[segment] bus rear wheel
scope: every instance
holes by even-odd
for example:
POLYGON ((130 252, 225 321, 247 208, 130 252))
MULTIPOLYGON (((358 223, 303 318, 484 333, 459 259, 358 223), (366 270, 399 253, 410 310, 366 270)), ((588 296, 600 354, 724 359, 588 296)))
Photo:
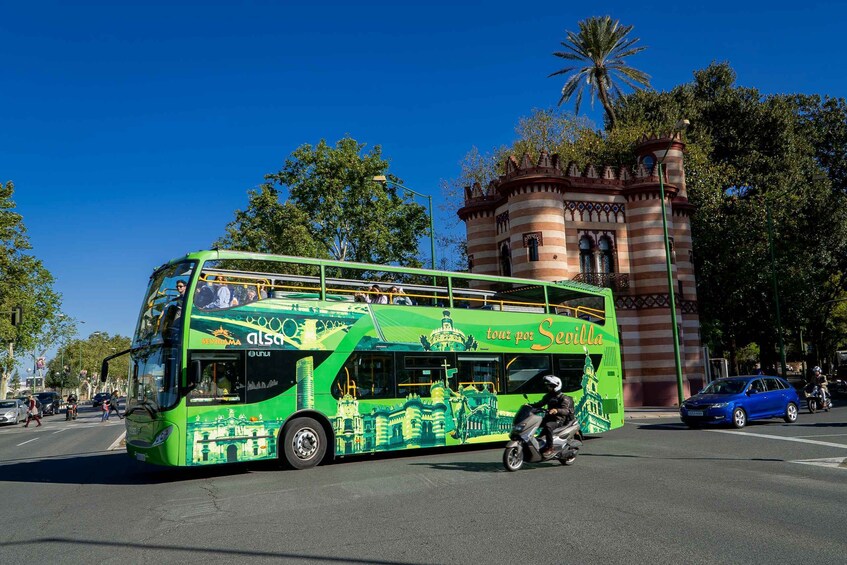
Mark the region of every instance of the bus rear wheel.
POLYGON ((301 417, 290 421, 284 429, 283 446, 283 451, 287 464, 296 470, 306 469, 316 466, 323 458, 326 452, 327 444, 326 434, 323 428, 316 420, 306 417, 301 417))

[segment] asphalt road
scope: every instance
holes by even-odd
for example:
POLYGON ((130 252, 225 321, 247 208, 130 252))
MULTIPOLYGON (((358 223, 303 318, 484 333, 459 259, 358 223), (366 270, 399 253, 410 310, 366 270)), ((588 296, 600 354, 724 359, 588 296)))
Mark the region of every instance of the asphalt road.
POLYGON ((624 428, 588 440, 574 465, 540 464, 509 474, 502 469, 500 448, 416 452, 410 455, 353 458, 307 471, 286 471, 269 464, 198 469, 160 469, 131 461, 121 450, 109 451, 122 432, 122 421, 100 424, 92 411, 76 422, 65 423, 62 416, 47 417, 42 429, 0 428, 0 563, 48 560, 63 563, 366 563, 389 564, 432 563, 707 563, 844 562, 847 546, 844 519, 847 500, 847 404, 828 413, 803 414, 795 425, 776 421, 749 424, 744 430, 688 430, 671 417, 630 419, 624 428))

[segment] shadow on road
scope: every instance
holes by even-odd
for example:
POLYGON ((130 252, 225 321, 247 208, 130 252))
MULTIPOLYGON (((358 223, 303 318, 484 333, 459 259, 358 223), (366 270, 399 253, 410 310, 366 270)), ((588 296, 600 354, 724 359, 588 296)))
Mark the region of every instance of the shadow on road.
MULTIPOLYGON (((171 468, 159 467, 138 463, 131 459, 124 453, 105 453, 94 455, 69 456, 7 463, 0 465, 0 482, 52 483, 57 484, 87 484, 120 485, 154 484, 194 480, 218 476, 235 475, 249 472, 251 468, 261 467, 255 463, 196 468, 171 468)), ((265 466, 273 462, 263 462, 265 466)))
POLYGON ((7 548, 25 550, 31 547, 42 547, 46 544, 73 545, 79 545, 88 550, 95 548, 107 548, 111 550, 138 550, 147 553, 154 551, 164 551, 180 554, 190 554, 192 558, 199 554, 205 554, 223 557, 228 563, 242 557, 275 559, 281 562, 289 560, 301 562, 305 559, 311 562, 336 563, 362 563, 382 565, 405 565, 406 562, 372 559, 359 559, 348 556, 338 557, 279 552, 222 548, 212 548, 205 546, 193 546, 165 545, 150 543, 115 542, 98 539, 81 539, 57 537, 43 537, 11 542, 0 542, 0 548, 7 548))
POLYGON ((489 473, 502 472, 507 472, 500 461, 493 462, 460 462, 438 463, 428 463, 424 462, 416 463, 411 463, 411 465, 418 466, 425 466, 435 470, 463 471, 470 472, 485 472, 489 473))
POLYGON ((785 459, 773 458, 756 458, 734 457, 699 457, 695 456, 673 457, 661 457, 626 454, 596 453, 581 453, 579 457, 630 458, 635 458, 655 460, 700 461, 706 460, 715 461, 745 461, 768 462, 785 462, 785 459))

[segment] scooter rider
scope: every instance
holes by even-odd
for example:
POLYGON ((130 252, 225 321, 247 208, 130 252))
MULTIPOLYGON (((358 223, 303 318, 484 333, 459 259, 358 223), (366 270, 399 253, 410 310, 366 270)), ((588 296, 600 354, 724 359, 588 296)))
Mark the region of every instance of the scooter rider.
POLYGON ((542 430, 545 440, 545 449, 541 454, 545 457, 553 456, 553 430, 563 426, 573 417, 573 399, 561 392, 562 384, 560 378, 550 375, 542 378, 548 391, 539 402, 529 404, 535 408, 546 408, 547 412, 542 421, 542 430))
POLYGON ((828 395, 828 383, 826 375, 822 373, 822 369, 818 366, 813 367, 813 384, 817 385, 820 391, 821 396, 821 400, 825 406, 828 395))
POLYGON ((71 392, 68 396, 66 401, 67 405, 66 411, 67 415, 66 419, 69 419, 71 414, 77 410, 78 398, 74 392, 71 392))

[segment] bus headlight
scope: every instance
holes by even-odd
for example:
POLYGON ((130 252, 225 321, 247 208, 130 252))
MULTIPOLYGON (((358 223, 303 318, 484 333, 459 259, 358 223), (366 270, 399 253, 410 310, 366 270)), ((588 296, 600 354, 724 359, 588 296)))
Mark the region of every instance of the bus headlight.
POLYGON ((167 440, 173 429, 173 426, 169 426, 161 431, 156 437, 152 444, 152 448, 158 446, 162 444, 167 440))

